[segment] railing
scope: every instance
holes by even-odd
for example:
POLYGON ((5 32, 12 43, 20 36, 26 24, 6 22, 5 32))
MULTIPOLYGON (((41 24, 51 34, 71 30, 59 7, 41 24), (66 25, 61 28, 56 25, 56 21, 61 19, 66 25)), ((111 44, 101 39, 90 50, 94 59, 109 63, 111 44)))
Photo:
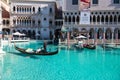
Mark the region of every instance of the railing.
MULTIPOLYGON (((89 26, 90 25, 120 25, 120 22, 90 22, 89 26)), ((82 25, 78 22, 63 22, 65 26, 66 25, 82 25)), ((86 23, 86 25, 87 25, 87 24, 86 23)))
POLYGON ((10 25, 3 25, 2 28, 10 28, 10 25))

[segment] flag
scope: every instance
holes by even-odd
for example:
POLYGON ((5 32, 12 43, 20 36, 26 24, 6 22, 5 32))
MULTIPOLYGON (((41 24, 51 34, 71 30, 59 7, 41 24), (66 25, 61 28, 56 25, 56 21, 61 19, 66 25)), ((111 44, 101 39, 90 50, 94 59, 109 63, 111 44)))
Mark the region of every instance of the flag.
POLYGON ((82 10, 90 8, 90 0, 80 0, 80 10, 82 10))

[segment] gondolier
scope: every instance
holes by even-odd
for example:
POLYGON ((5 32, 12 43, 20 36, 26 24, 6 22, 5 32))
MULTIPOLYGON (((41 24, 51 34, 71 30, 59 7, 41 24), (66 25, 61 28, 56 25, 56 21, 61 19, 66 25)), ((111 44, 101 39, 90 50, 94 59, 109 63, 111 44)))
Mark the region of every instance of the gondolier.
POLYGON ((45 40, 43 46, 45 52, 48 51, 46 50, 47 44, 45 40))

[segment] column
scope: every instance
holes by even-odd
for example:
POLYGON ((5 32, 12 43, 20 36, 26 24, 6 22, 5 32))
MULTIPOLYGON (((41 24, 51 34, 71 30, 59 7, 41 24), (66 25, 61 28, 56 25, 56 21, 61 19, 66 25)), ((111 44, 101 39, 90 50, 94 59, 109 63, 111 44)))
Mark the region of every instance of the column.
POLYGON ((103 27, 103 43, 105 46, 105 29, 103 27))
POLYGON ((113 31, 112 33, 112 43, 114 43, 113 39, 114 33, 113 31))
POLYGON ((116 33, 116 44, 118 44, 118 30, 116 33))
POLYGON ((96 46, 97 44, 97 28, 95 28, 95 42, 94 42, 96 46))

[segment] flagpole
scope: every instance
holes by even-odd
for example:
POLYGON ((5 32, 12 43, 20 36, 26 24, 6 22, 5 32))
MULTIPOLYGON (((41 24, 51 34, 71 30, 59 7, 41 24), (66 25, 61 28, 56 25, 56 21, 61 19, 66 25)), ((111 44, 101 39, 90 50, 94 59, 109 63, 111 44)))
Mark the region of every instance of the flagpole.
POLYGON ((67 45, 69 48, 70 44, 69 34, 69 30, 67 33, 67 45))

